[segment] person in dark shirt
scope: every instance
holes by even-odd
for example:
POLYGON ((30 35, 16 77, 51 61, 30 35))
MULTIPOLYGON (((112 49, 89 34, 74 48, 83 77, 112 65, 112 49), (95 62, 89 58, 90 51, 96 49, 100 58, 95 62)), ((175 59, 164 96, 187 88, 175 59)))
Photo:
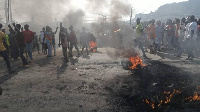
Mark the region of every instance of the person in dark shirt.
POLYGON ((77 51, 78 54, 77 57, 81 56, 80 55, 79 50, 77 44, 77 40, 76 35, 73 29, 73 28, 72 24, 69 28, 70 32, 70 57, 73 57, 72 51, 73 47, 74 46, 77 51))
POLYGON ((12 32, 15 32, 16 41, 17 41, 17 47, 19 50, 19 54, 21 59, 23 63, 22 66, 24 66, 28 68, 29 68, 29 66, 27 60, 24 55, 24 53, 26 46, 24 39, 23 33, 21 31, 20 33, 21 25, 19 24, 15 24, 17 25, 13 24, 14 28, 15 26, 15 31, 14 31, 10 25, 7 26, 11 29, 9 30, 12 30, 12 32))
POLYGON ((86 47, 87 56, 89 54, 88 51, 88 46, 89 42, 87 33, 84 31, 86 30, 85 27, 82 27, 82 32, 80 34, 80 42, 82 45, 82 49, 81 54, 83 54, 84 47, 85 49, 86 47))

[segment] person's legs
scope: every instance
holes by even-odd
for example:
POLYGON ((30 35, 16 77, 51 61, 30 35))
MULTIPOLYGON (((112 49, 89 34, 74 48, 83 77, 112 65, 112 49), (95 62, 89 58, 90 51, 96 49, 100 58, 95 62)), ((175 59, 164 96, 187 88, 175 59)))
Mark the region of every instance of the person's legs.
POLYGON ((7 54, 7 53, 6 49, 5 51, 0 51, 0 54, 4 59, 6 63, 8 69, 11 69, 9 58, 7 54))
POLYGON ((73 57, 72 48, 73 50, 73 45, 74 44, 70 43, 69 50, 69 56, 72 57, 73 57))
POLYGON ((48 50, 48 54, 47 57, 52 57, 52 46, 50 42, 51 41, 47 41, 48 50))
POLYGON ((78 55, 76 56, 79 56, 80 55, 79 50, 77 44, 74 44, 75 48, 77 51, 78 55))
POLYGON ((38 42, 36 45, 38 53, 39 55, 40 53, 40 47, 38 42))
POLYGON ((24 54, 25 46, 21 46, 19 49, 20 55, 20 57, 23 63, 23 65, 28 65, 28 64, 27 60, 23 54, 24 54))
POLYGON ((54 56, 56 56, 56 47, 57 46, 53 45, 54 51, 54 56))
POLYGON ((87 44, 86 47, 85 45, 86 49, 87 55, 89 55, 88 48, 87 44))
POLYGON ((30 60, 34 59, 32 58, 32 54, 33 44, 31 43, 27 43, 26 46, 27 50, 30 60))
POLYGON ((62 48, 63 50, 64 61, 68 61, 67 62, 69 61, 67 55, 67 47, 64 47, 62 48))

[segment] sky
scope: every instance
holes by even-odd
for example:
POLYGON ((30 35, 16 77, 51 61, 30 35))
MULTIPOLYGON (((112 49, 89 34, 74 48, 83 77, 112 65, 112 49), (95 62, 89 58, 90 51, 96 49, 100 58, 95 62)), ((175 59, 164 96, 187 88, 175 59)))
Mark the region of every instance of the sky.
MULTIPOLYGON (((62 20, 62 19, 71 9, 75 10, 77 9, 81 9, 84 11, 85 15, 85 19, 90 19, 95 16, 100 16, 97 14, 110 15, 111 15, 114 10, 116 9, 121 10, 117 7, 123 8, 118 5, 114 6, 110 6, 116 2, 119 4, 124 3, 123 6, 133 7, 134 11, 134 14, 141 13, 148 13, 155 10, 162 5, 169 3, 178 2, 189 1, 187 0, 26 0, 26 2, 22 2, 25 0, 12 0, 13 9, 13 15, 14 19, 21 22, 24 21, 30 21, 31 16, 30 18, 31 13, 35 13, 39 16, 37 17, 42 18, 47 15, 39 15, 42 10, 41 8, 44 4, 52 8, 52 13, 53 18, 57 18, 58 20, 62 20), (46 1, 51 2, 53 3, 51 5, 46 3, 48 2, 46 1), (24 3, 28 3, 25 6, 24 3), (30 5, 34 4, 34 6, 30 5)), ((4 18, 4 14, 5 15, 3 3, 6 0, 0 0, 0 16, 4 18)), ((131 14, 126 14, 127 17, 124 17, 125 19, 131 14)), ((44 9, 45 11, 42 12, 48 11, 44 9)))

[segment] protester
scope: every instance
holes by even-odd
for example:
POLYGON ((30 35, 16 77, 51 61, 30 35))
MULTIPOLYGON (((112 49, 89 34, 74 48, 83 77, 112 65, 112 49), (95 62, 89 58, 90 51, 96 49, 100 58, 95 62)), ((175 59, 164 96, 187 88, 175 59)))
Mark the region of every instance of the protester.
POLYGON ((160 52, 161 48, 162 36, 163 36, 164 30, 161 25, 161 21, 157 21, 156 24, 155 30, 156 34, 156 38, 157 37, 155 41, 156 46, 155 44, 156 50, 155 48, 156 52, 158 49, 160 52))
MULTIPOLYGON (((1 30, 0 32, 0 54, 4 59, 6 63, 7 67, 9 73, 13 73, 12 69, 11 68, 9 58, 5 47, 3 43, 3 42, 5 39, 5 35, 1 30)), ((0 30, 3 26, 0 22, 0 30)))
POLYGON ((77 51, 78 54, 77 57, 81 56, 80 55, 79 50, 77 44, 77 40, 76 35, 73 29, 73 28, 72 24, 69 28, 70 32, 70 50, 69 54, 70 52, 70 57, 73 57, 72 51, 73 47, 74 46, 77 51))
POLYGON ((9 31, 10 32, 9 35, 9 39, 11 51, 11 58, 15 59, 14 60, 14 61, 18 60, 19 52, 16 39, 15 36, 15 32, 13 32, 10 28, 9 31))
POLYGON ((180 34, 178 41, 178 50, 177 48, 178 52, 177 57, 181 57, 183 51, 185 47, 184 37, 185 33, 185 29, 186 31, 185 27, 185 23, 186 19, 184 18, 181 19, 180 31, 179 36, 180 34))
POLYGON ((48 48, 48 52, 47 57, 52 57, 52 42, 53 36, 57 31, 58 27, 57 27, 55 32, 52 32, 51 28, 48 26, 46 26, 46 30, 44 34, 45 40, 46 43, 48 48))
POLYGON ((144 56, 146 59, 146 56, 144 48, 145 37, 142 37, 143 30, 144 30, 141 23, 140 22, 140 18, 137 18, 136 23, 137 21, 136 32, 136 37, 135 42, 138 46, 140 50, 141 49, 143 54, 143 58, 144 56))
POLYGON ((154 48, 156 35, 155 32, 155 20, 153 19, 150 21, 150 25, 148 27, 148 34, 149 40, 150 44, 149 42, 150 46, 150 53, 153 54, 155 53, 155 46, 154 48))
MULTIPOLYGON (((17 46, 19 50, 19 55, 23 63, 22 66, 24 66, 28 68, 29 68, 29 66, 27 60, 24 55, 23 56, 26 46, 23 34, 24 33, 20 32, 21 26, 20 24, 16 24, 16 26, 14 23, 13 25, 15 28, 15 35, 17 43, 17 46)), ((14 31, 10 25, 7 26, 11 29, 9 30, 12 30, 13 33, 14 31)))
POLYGON ((33 45, 33 49, 37 48, 37 51, 39 55, 40 53, 40 49, 38 36, 35 31, 34 34, 33 45))
POLYGON ((32 54, 33 45, 34 33, 33 32, 29 30, 29 25, 25 24, 27 25, 24 25, 25 30, 23 32, 24 40, 26 44, 26 48, 28 53, 29 59, 30 59, 29 62, 32 62, 33 59, 32 54))
MULTIPOLYGON (((58 27, 57 27, 55 32, 52 37, 52 45, 54 52, 54 56, 56 56, 56 46, 55 39, 55 35, 57 32, 58 27)), ((51 30, 52 32, 52 29, 51 30)))
POLYGON ((188 33, 187 40, 186 40, 188 44, 187 49, 188 58, 185 59, 187 60, 193 60, 194 56, 193 52, 195 47, 197 35, 197 27, 198 29, 197 24, 195 21, 195 16, 193 15, 191 16, 190 17, 190 23, 188 23, 189 25, 188 29, 188 33))
POLYGON ((85 27, 82 27, 82 32, 80 34, 80 44, 82 44, 82 49, 81 54, 83 54, 84 47, 85 48, 86 48, 87 55, 89 55, 88 48, 88 46, 89 42, 87 33, 84 31, 86 31, 85 27))
POLYGON ((63 26, 60 30, 60 34, 62 49, 64 58, 64 62, 69 62, 67 54, 68 42, 67 41, 69 37, 69 33, 67 31, 63 26))
POLYGON ((39 39, 40 38, 39 40, 41 44, 42 48, 42 53, 47 54, 47 46, 45 40, 44 34, 45 30, 45 27, 43 27, 41 32, 40 33, 39 39))

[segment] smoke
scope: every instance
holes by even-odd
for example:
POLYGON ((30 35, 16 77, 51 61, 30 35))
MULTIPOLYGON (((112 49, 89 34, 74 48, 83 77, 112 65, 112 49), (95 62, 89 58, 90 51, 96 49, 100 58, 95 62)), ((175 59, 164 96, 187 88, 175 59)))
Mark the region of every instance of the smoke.
POLYGON ((63 18, 63 22, 65 26, 68 25, 68 26, 71 25, 76 26, 74 27, 81 26, 82 26, 83 19, 85 15, 84 11, 83 11, 80 9, 76 10, 73 10, 69 11, 69 13, 65 15, 64 20, 63 18))
POLYGON ((22 0, 18 0, 16 1, 12 1, 12 6, 13 18, 18 21, 21 22, 25 22, 31 21, 32 23, 36 23, 42 25, 47 25, 55 21, 55 18, 59 18, 60 15, 62 15, 62 13, 54 13, 57 12, 62 12, 60 11, 65 9, 64 8, 63 4, 70 4, 70 2, 71 0, 36 0, 25 0, 27 1, 22 0))

